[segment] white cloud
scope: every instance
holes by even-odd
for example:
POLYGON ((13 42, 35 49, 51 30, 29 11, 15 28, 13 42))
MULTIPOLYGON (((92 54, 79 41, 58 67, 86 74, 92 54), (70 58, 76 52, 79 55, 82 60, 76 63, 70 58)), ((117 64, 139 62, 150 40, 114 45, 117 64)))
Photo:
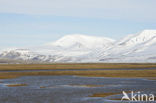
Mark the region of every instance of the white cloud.
POLYGON ((146 20, 156 20, 156 8, 155 3, 156 5, 156 0, 0 0, 0 13, 15 13, 39 15, 46 15, 65 16, 84 17, 103 18, 123 19, 136 20, 141 20, 139 19, 146 20))

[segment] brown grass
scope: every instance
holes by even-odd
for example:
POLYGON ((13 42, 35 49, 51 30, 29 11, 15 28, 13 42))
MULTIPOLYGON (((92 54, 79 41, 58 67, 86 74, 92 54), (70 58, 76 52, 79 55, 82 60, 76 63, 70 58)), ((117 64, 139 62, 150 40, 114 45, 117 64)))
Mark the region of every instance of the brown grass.
POLYGON ((27 86, 27 84, 9 84, 5 86, 12 87, 16 87, 23 86, 27 86))
POLYGON ((108 97, 108 96, 120 94, 121 93, 114 93, 110 92, 112 93, 97 93, 93 94, 90 96, 88 97, 108 97))
POLYGON ((4 79, 13 78, 24 76, 47 76, 62 75, 72 75, 81 76, 96 77, 122 77, 127 78, 125 77, 129 78, 142 77, 148 78, 149 77, 156 77, 156 70, 96 70, 98 71, 94 70, 89 70, 87 71, 42 71, 26 72, 0 72, 0 79, 4 79))
POLYGON ((110 69, 114 68, 112 69, 125 68, 156 68, 156 64, 147 64, 143 63, 145 64, 130 63, 132 64, 128 63, 130 64, 126 63, 57 63, 59 64, 55 63, 57 64, 1 64, 0 66, 0 70, 39 70, 43 69, 41 70, 50 69, 107 69, 105 68, 110 69))
POLYGON ((40 86, 40 88, 47 88, 44 86, 40 86))
POLYGON ((152 77, 156 77, 156 70, 151 70, 147 68, 154 68, 156 67, 156 64, 129 64, 105 63, 85 63, 73 64, 71 63, 65 64, 61 63, 63 64, 27 64, 6 64, 0 65, 0 70, 6 70, 6 72, 0 72, 0 79, 4 79, 13 78, 24 76, 42 76, 51 75, 49 76, 58 75, 70 75, 83 76, 100 77, 145 77, 147 78, 152 77), (86 71, 49 71, 41 71, 23 72, 7 72, 7 70, 15 70, 13 71, 20 70, 39 70, 41 69, 45 70, 48 69, 90 69, 86 71), (146 70, 111 70, 113 68, 117 68, 115 69, 124 68, 146 68, 148 69, 146 70), (91 70, 91 69, 103 69, 104 70, 91 70), (106 70, 105 69, 106 68, 110 68, 110 70, 106 70))

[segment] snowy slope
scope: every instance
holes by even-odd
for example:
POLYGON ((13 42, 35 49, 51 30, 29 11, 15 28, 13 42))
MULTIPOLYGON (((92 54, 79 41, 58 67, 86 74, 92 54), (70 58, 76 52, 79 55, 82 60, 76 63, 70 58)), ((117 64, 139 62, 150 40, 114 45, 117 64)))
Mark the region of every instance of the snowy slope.
POLYGON ((37 52, 33 52, 28 49, 12 49, 8 50, 4 50, 0 55, 0 58, 5 59, 20 60, 24 61, 39 62, 45 61, 46 62, 54 62, 54 60, 60 58, 61 56, 52 55, 48 55, 38 54, 37 52))
POLYGON ((100 37, 90 36, 79 34, 76 34, 72 35, 67 35, 56 41, 48 44, 54 46, 65 48, 71 49, 69 48, 76 49, 91 49, 95 48, 104 47, 109 45, 113 43, 115 41, 113 40, 108 38, 100 37))
POLYGON ((38 47, 34 49, 34 48, 32 48, 34 52, 35 51, 41 52, 39 53, 42 54, 55 55, 72 56, 78 56, 90 53, 91 52, 95 49, 103 48, 104 49, 108 47, 108 46, 112 46, 114 42, 114 40, 108 38, 100 37, 90 36, 79 34, 75 34, 71 35, 67 35, 63 37, 56 41, 48 43, 45 45, 38 47))
POLYGON ((88 54, 94 50, 94 49, 98 49, 102 48, 105 49, 108 47, 113 45, 114 40, 107 38, 102 37, 88 36, 80 34, 76 34, 72 35, 67 35, 63 37, 56 41, 49 43, 48 43, 45 45, 40 46, 36 47, 32 47, 27 49, 12 49, 3 51, 0 55, 0 58, 6 58, 18 60, 25 60, 40 61, 57 62, 68 62, 77 61, 77 57, 88 54))
POLYGON ((5 50, 1 52, 0 53, 0 59, 2 58, 6 59, 17 60, 47 62, 136 62, 156 62, 156 30, 145 30, 139 33, 129 35, 118 41, 113 40, 108 38, 102 37, 88 36, 80 34, 68 35, 65 36, 56 41, 48 43, 45 45, 24 49, 15 49, 5 50))
POLYGON ((100 60, 103 61, 111 61, 132 62, 150 62, 149 57, 155 57, 156 55, 156 30, 145 30, 140 33, 135 34, 133 35, 129 35, 126 37, 115 43, 115 45, 110 49, 105 52, 104 52, 100 55, 102 56, 100 60))

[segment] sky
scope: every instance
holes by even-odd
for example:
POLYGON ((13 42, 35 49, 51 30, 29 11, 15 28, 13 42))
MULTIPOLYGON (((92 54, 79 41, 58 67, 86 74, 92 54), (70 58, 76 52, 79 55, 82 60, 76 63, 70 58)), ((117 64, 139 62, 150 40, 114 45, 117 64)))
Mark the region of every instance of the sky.
POLYGON ((50 42, 54 41, 65 35, 72 34, 83 34, 87 35, 107 37, 115 39, 119 39, 129 34, 133 34, 141 31, 145 29, 156 29, 156 0, 0 0, 0 48, 16 47, 20 47, 40 45, 50 42))

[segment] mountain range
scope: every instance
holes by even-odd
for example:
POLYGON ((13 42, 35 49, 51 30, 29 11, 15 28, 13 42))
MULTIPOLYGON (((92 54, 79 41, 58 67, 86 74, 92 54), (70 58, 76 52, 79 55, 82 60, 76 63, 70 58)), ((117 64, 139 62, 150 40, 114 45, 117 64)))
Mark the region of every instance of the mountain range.
POLYGON ((95 62, 124 63, 155 63, 156 61, 156 30, 144 30, 144 31, 134 34, 128 35, 125 37, 119 40, 114 40, 109 38, 103 37, 90 36, 79 34, 67 35, 63 37, 58 40, 39 46, 27 48, 18 48, 2 50, 0 52, 0 62, 3 61, 4 63, 11 60, 11 61, 15 61, 19 63, 23 60, 23 63, 33 63, 37 62, 44 63, 65 62, 95 62))

